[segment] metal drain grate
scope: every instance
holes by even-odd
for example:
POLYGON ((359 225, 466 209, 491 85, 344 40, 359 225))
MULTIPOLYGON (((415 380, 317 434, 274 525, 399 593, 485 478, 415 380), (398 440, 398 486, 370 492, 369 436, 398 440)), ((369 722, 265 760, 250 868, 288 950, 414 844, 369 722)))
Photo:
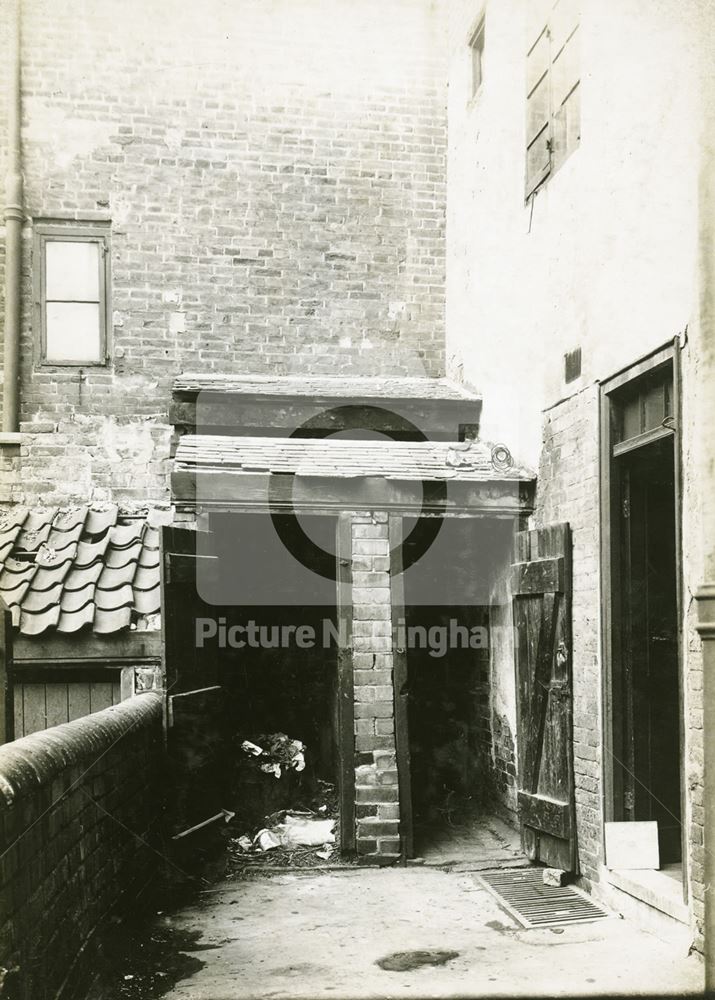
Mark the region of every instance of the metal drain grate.
POLYGON ((541 868, 502 870, 479 873, 478 879, 524 927, 547 927, 589 922, 610 917, 609 913, 593 902, 585 892, 573 886, 551 887, 543 884, 541 868))

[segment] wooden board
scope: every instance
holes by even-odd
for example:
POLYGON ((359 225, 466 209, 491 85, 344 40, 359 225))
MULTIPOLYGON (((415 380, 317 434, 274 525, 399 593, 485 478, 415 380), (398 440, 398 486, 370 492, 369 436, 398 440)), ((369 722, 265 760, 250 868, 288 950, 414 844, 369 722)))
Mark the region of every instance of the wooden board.
POLYGON ((342 852, 354 852, 356 844, 355 816, 354 719, 354 682, 352 644, 352 568, 351 561, 352 539, 352 519, 349 513, 340 516, 337 530, 338 584, 337 608, 340 645, 338 652, 338 680, 337 743, 339 759, 340 827, 340 846, 342 852))
POLYGON ((516 660, 519 758, 519 805, 524 851, 531 859, 572 872, 577 870, 572 734, 570 567, 571 543, 569 525, 561 524, 519 533, 516 537, 514 562, 511 573, 516 660))
MULTIPOLYGON (((396 647, 393 651, 393 678, 396 751, 400 806, 401 855, 403 859, 414 856, 414 833, 411 779, 411 756, 409 735, 407 653, 406 648, 396 647)), ((398 623, 405 620, 405 601, 402 559, 403 518, 392 514, 389 522, 391 607, 393 636, 397 634, 398 623)))
POLYGON ((479 424, 481 405, 480 401, 450 400, 437 400, 430 403, 397 400, 398 413, 394 414, 389 403, 365 403, 347 398, 333 399, 322 403, 314 400, 282 402, 272 400, 260 401, 245 401, 234 396, 222 397, 219 393, 202 393, 199 401, 174 399, 170 407, 170 423, 180 427, 199 427, 203 431, 209 428, 235 433, 265 435, 267 431, 285 435, 293 434, 308 423, 310 432, 334 433, 342 427, 333 410, 337 407, 354 406, 356 424, 367 433, 371 431, 400 435, 404 426, 403 416, 433 440, 454 441, 464 432, 459 429, 468 427, 475 434, 479 424))
POLYGON ((291 508, 299 513, 312 511, 393 509, 402 512, 427 512, 439 514, 452 511, 462 511, 494 516, 530 513, 533 508, 534 479, 530 476, 521 481, 502 481, 498 472, 489 481, 447 480, 447 501, 434 504, 424 502, 422 485, 419 479, 400 481, 368 476, 338 479, 300 476, 300 489, 296 489, 294 476, 206 467, 199 469, 175 463, 171 476, 172 496, 177 504, 186 509, 194 509, 198 498, 203 506, 215 505, 224 508, 239 507, 264 511, 269 510, 269 487, 272 508, 291 508))

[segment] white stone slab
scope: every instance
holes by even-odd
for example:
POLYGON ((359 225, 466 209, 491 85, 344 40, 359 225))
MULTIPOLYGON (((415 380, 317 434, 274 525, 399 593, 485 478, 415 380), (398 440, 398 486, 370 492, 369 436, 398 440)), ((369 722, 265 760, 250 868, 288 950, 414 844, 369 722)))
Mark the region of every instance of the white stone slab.
POLYGON ((659 869, 660 865, 659 854, 657 821, 635 821, 633 822, 611 822, 605 824, 606 866, 610 869, 659 869))

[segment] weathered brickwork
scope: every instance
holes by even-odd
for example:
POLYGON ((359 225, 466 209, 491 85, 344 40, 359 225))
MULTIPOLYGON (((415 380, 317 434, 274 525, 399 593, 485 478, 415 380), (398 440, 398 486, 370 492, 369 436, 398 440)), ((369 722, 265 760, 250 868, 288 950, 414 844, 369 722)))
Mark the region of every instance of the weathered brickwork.
MULTIPOLYGON (((132 489, 165 492, 166 420, 172 376, 186 370, 283 374, 340 371, 353 374, 442 374, 444 332, 445 66, 438 4, 399 0, 392 4, 306 1, 211 0, 199 6, 130 0, 118 21, 115 4, 98 0, 81 12, 42 0, 25 0, 23 10, 23 153, 26 195, 24 318, 22 349, 22 419, 77 423, 63 428, 74 440, 33 437, 17 459, 29 502, 41 493, 59 444, 83 477, 91 464, 104 469, 119 499, 132 489), (107 368, 41 368, 31 297, 33 219, 102 221, 111 222, 112 322, 107 368), (114 448, 135 418, 148 418, 158 426, 152 455, 137 441, 138 481, 129 487, 114 448)), ((48 479, 54 492, 77 489, 63 471, 48 479)))
POLYGON ((10 972, 6 987, 17 1000, 50 1000, 67 978, 82 977, 77 961, 85 941, 123 896, 130 900, 150 879, 156 857, 141 843, 155 838, 162 805, 160 770, 162 757, 161 704, 157 694, 144 694, 97 714, 22 739, 0 748, 0 813, 2 817, 0 853, 0 965, 10 972))
POLYGON ((352 527, 352 560, 353 650, 355 705, 355 761, 357 848, 359 854, 386 861, 400 854, 399 799, 395 736, 391 604, 389 565, 388 522, 386 513, 377 512, 371 515, 354 515, 352 527))
POLYGON ((703 682, 702 640, 696 630, 697 610, 689 596, 700 586, 705 577, 703 568, 702 533, 702 497, 708 482, 707 470, 700 467, 698 475, 693 472, 699 467, 695 457, 696 441, 699 429, 696 417, 695 379, 697 366, 701 362, 696 350, 686 344, 680 355, 681 381, 681 403, 682 499, 683 633, 684 679, 685 765, 684 769, 686 808, 684 821, 687 825, 689 848, 687 862, 690 909, 692 914, 695 948, 703 951, 704 895, 704 821, 703 682))
POLYGON ((516 829, 519 825, 517 807, 517 766, 514 737, 508 719, 494 711, 491 716, 491 727, 492 801, 494 812, 516 829))
POLYGON ((573 543, 572 565, 573 695, 574 758, 578 844, 581 871, 587 880, 597 881, 602 839, 601 762, 601 681, 599 651, 599 461, 598 438, 598 386, 592 386, 545 413, 543 431, 544 439, 538 479, 535 519, 537 526, 567 521, 571 527, 573 543))
MULTIPOLYGON (((600 615, 600 502, 598 437, 599 415, 599 386, 592 385, 548 410, 544 416, 544 439, 538 482, 535 522, 544 525, 561 521, 570 522, 573 540, 573 613, 574 756, 579 857, 584 878, 596 883, 603 860, 603 813, 602 760, 603 732, 600 615)), ((702 947, 703 894, 703 754, 702 731, 702 656, 692 607, 684 607, 684 676, 686 823, 689 851, 686 860, 695 945, 702 947)), ((696 588, 698 577, 698 560, 694 543, 698 501, 694 483, 685 483, 683 499, 683 558, 685 591, 696 588)), ((688 465, 694 430, 686 391, 683 418, 683 464, 688 465)), ((688 387, 691 364, 686 352, 682 358, 684 389, 688 387)))
POLYGON ((167 502, 169 495, 170 453, 171 430, 166 424, 132 417, 97 417, 75 414, 71 419, 22 421, 23 441, 19 448, 5 447, 3 456, 6 463, 10 463, 14 474, 6 479, 0 478, 0 498, 27 504, 59 504, 73 502, 116 500, 126 507, 145 506, 153 501, 167 502))

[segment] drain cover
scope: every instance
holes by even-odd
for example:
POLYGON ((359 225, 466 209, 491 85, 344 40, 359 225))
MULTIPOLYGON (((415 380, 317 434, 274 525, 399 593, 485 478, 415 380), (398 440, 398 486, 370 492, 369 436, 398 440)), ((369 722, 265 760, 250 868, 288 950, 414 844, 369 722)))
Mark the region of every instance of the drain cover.
POLYGON ((524 927, 548 927, 589 922, 609 917, 609 913, 593 902, 585 892, 573 886, 559 887, 547 886, 543 884, 541 867, 525 869, 482 872, 477 878, 524 927))

